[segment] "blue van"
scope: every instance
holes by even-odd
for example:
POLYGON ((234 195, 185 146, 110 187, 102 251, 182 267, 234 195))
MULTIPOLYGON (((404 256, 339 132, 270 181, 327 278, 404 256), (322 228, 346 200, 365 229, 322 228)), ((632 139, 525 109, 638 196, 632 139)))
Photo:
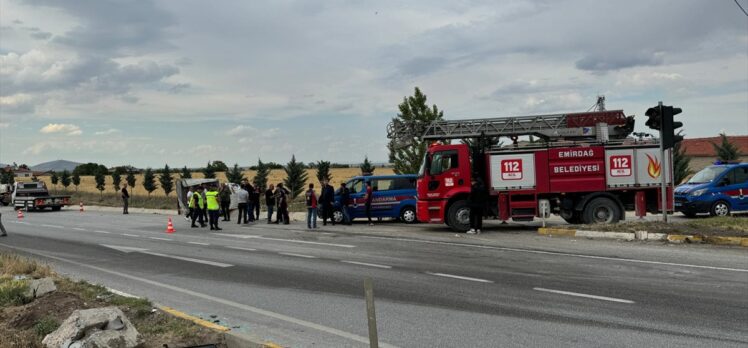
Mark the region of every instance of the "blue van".
MULTIPOLYGON (((416 212, 416 175, 384 175, 382 176, 357 176, 347 181, 346 185, 350 192, 350 200, 348 209, 351 219, 366 218, 365 206, 366 182, 372 182, 373 198, 371 213, 373 218, 395 218, 407 223, 417 223, 416 212)), ((337 188, 335 198, 335 209, 332 216, 338 224, 343 221, 343 216, 340 207, 340 189, 337 188)))
POLYGON ((687 182, 675 188, 674 193, 675 210, 681 212, 688 217, 692 217, 698 214, 708 214, 712 216, 727 216, 732 213, 743 212, 748 212, 748 163, 738 163, 736 164, 716 164, 705 168, 697 173, 687 182))

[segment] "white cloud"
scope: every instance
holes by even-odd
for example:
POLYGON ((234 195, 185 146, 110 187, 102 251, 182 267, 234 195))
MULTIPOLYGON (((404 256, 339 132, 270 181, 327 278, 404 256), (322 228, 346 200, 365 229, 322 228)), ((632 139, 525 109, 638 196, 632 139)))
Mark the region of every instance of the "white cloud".
POLYGON ((0 122, 0 129, 6 129, 10 127, 10 123, 2 122, 0 122))
POLYGON ((62 124, 50 123, 40 129, 40 133, 47 134, 59 133, 63 133, 70 136, 81 135, 82 131, 79 126, 71 124, 62 124))
POLYGON ((95 132, 96 135, 109 135, 120 132, 118 129, 111 128, 109 129, 95 132))

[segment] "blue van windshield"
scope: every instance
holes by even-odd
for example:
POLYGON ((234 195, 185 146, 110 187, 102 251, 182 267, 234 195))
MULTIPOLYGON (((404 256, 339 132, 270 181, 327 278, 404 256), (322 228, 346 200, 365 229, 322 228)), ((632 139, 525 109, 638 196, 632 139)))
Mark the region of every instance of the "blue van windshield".
POLYGON ((687 183, 692 184, 696 184, 707 183, 711 182, 722 173, 727 169, 727 167, 721 166, 711 166, 705 168, 694 175, 687 183))

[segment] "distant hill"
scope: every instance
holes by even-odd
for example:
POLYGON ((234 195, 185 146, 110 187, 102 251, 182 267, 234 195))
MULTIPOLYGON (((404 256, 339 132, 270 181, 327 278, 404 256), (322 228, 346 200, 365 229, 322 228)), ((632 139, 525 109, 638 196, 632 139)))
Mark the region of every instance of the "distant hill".
POLYGON ((29 168, 33 171, 42 172, 51 171, 55 171, 59 172, 60 171, 67 170, 71 172, 75 169, 75 167, 81 164, 81 163, 63 160, 55 160, 57 161, 52 161, 38 164, 29 168))

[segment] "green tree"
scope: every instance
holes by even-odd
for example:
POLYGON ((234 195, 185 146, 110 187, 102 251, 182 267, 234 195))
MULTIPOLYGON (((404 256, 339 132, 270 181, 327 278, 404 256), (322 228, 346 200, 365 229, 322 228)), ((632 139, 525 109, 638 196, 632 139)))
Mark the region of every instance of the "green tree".
POLYGON ((57 190, 57 186, 59 182, 59 177, 57 173, 58 172, 53 171, 51 175, 50 180, 55 189, 55 191, 57 190))
POLYGON ((214 171, 219 172, 228 172, 229 170, 228 166, 222 161, 218 160, 220 161, 216 161, 212 162, 212 166, 214 171))
POLYGON ((173 189, 173 179, 171 175, 171 170, 168 165, 165 165, 165 166, 161 174, 160 173, 159 182, 161 187, 167 197, 169 196, 173 189))
POLYGON ((114 170, 111 175, 112 179, 112 185, 115 192, 119 191, 120 190, 121 180, 122 179, 121 174, 119 170, 114 170))
POLYGON ((372 164, 368 159, 368 156, 366 156, 364 161, 360 166, 362 176, 363 175, 370 175, 374 173, 375 168, 372 164))
POLYGON ((71 181, 70 172, 66 169, 61 173, 61 177, 60 179, 61 183, 66 191, 67 191, 67 189, 71 183, 71 181))
POLYGON ((100 192, 100 194, 103 198, 103 192, 105 189, 105 185, 106 171, 104 171, 99 168, 98 167, 94 174, 95 184, 96 182, 96 187, 100 192))
POLYGON ((256 167, 256 173, 253 179, 253 185, 262 189, 266 188, 267 186, 268 177, 270 172, 270 168, 258 158, 258 163, 256 167))
POLYGON ((151 193, 157 189, 157 186, 155 180, 155 176, 152 169, 151 168, 147 168, 144 173, 143 182, 142 184, 144 188, 148 193, 148 194, 150 198, 151 193))
POLYGON ((738 160, 741 155, 738 149, 734 144, 729 141, 729 139, 725 133, 720 134, 721 139, 721 143, 718 145, 715 143, 712 144, 714 148, 717 155, 717 159, 724 162, 734 161, 738 160))
MULTIPOLYGON (((673 151, 673 161, 674 179, 673 183, 677 185, 683 182, 685 179, 687 177, 693 173, 690 168, 690 163, 691 157, 685 154, 685 149, 682 148, 681 142, 676 142, 672 151, 673 151)), ((677 135, 681 135, 680 131, 677 135)))
POLYGON ((295 199, 303 190, 308 178, 308 175, 304 167, 301 163, 297 162, 293 154, 290 162, 288 162, 284 169, 287 176, 283 183, 291 193, 291 199, 295 199))
POLYGON ((315 166, 316 168, 316 176, 319 182, 321 182, 324 180, 330 181, 331 179, 330 168, 331 163, 328 161, 318 161, 315 166))
POLYGON ((208 162, 206 167, 202 170, 204 177, 205 178, 209 179, 213 179, 216 178, 215 169, 211 163, 209 162, 208 162))
POLYGON ((226 172, 227 180, 229 182, 236 184, 240 184, 242 180, 246 179, 245 178, 241 169, 239 168, 238 164, 235 164, 232 168, 232 169, 226 172))
POLYGON ((133 191, 135 190, 136 180, 133 170, 129 170, 125 179, 129 187, 131 187, 133 191))
POLYGON ((14 173, 11 168, 7 171, 3 170, 0 173, 0 184, 6 184, 10 185, 14 183, 14 173))
POLYGON ((186 179, 192 178, 192 176, 190 170, 185 166, 184 166, 181 172, 181 178, 186 179))
POLYGON ((73 171, 72 179, 72 183, 75 187, 76 193, 78 190, 78 188, 81 182, 80 176, 78 173, 74 172, 73 171))
MULTIPOLYGON (((423 129, 434 120, 443 120, 443 112, 438 109, 436 105, 429 107, 427 105, 427 96, 421 92, 419 88, 415 87, 414 95, 409 97, 404 98, 402 103, 398 105, 399 112, 393 122, 397 122, 405 124, 414 129, 423 129)), ((394 163, 394 170, 397 174, 416 173, 419 169, 427 149, 427 142, 415 137, 410 140, 410 145, 401 148, 397 148, 393 140, 388 145, 390 153, 390 161, 394 163)))

